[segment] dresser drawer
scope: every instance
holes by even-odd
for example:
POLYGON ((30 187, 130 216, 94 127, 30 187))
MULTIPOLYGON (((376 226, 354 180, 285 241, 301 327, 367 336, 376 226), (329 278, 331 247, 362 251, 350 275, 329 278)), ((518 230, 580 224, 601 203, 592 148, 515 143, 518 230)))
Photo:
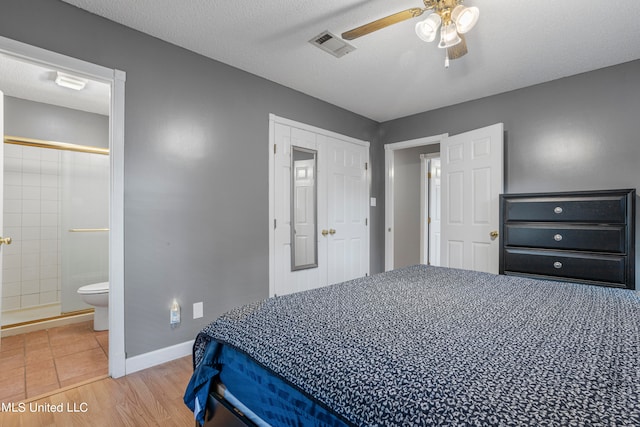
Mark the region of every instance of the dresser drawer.
POLYGON ((591 199, 578 197, 530 198, 517 198, 505 200, 504 213, 504 221, 530 221, 545 222, 549 221, 599 223, 625 223, 627 210, 625 195, 617 196, 618 195, 591 199))
POLYGON ((516 224, 505 225, 504 246, 575 250, 583 250, 597 252, 626 253, 625 236, 626 229, 624 225, 616 226, 563 225, 555 223, 551 224, 516 224))
POLYGON ((524 273, 534 275, 562 277, 569 280, 573 278, 582 280, 606 282, 614 284, 625 284, 626 257, 620 256, 603 256, 555 251, 534 251, 511 249, 506 249, 504 255, 504 272, 524 273))

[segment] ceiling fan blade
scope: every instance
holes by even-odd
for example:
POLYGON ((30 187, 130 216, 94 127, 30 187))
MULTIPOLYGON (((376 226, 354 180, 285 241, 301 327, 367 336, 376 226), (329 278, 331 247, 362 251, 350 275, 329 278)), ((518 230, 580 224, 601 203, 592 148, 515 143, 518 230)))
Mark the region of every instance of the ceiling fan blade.
POLYGON ((468 53, 466 41, 464 34, 459 34, 460 39, 461 37, 461 42, 451 47, 447 48, 447 54, 450 60, 458 59, 468 53))
POLYGON ((342 38, 346 40, 351 40, 368 34, 394 24, 422 15, 426 9, 416 8, 412 8, 388 16, 366 24, 346 32, 342 33, 342 38))

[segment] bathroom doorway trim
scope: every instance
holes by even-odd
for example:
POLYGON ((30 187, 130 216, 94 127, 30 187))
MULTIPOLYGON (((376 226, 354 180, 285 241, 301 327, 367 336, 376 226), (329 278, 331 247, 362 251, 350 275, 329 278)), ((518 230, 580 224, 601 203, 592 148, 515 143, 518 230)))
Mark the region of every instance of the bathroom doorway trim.
POLYGON ((126 362, 124 328, 124 105, 126 72, 115 69, 111 69, 0 36, 0 53, 19 59, 58 69, 66 70, 74 74, 105 82, 111 86, 109 125, 110 171, 109 254, 109 280, 110 284, 109 299, 109 374, 115 378, 126 375, 125 366, 126 362))

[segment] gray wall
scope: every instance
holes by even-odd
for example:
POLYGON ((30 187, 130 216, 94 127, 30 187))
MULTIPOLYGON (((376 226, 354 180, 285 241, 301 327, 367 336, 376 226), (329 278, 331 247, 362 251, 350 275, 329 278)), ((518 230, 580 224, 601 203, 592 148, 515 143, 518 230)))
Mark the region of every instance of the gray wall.
POLYGON ((510 192, 639 187, 640 174, 634 171, 639 161, 640 61, 380 124, 212 60, 200 56, 54 0, 3 0, 0 4, 0 35, 19 41, 126 72, 125 157, 125 346, 129 357, 192 339, 203 325, 230 307, 268 296, 268 212, 267 169, 268 113, 274 114, 372 142, 371 155, 372 173, 371 196, 377 198, 377 206, 371 209, 371 272, 381 271, 384 264, 384 144, 447 132, 453 134, 499 122, 506 123, 506 187, 510 192), (168 324, 170 302, 176 296, 183 306, 183 324, 173 331, 168 324), (191 303, 205 302, 205 319, 191 320, 191 303))
POLYGON ((6 135, 46 140, 98 147, 109 148, 109 117, 105 116, 17 98, 5 96, 4 126, 6 135))
MULTIPOLYGON (((127 73, 125 100, 125 353, 130 357, 193 339, 203 326, 231 307, 268 297, 268 117, 270 113, 371 142, 375 147, 377 123, 282 86, 198 55, 93 15, 59 1, 43 0, 3 0, 0 6, 0 35, 127 73), (174 330, 169 327, 169 309, 174 296, 183 306, 182 325, 174 330), (204 319, 192 320, 192 303, 204 301, 205 315, 204 319)), ((372 208, 371 227, 378 227, 383 218, 372 208)), ((372 247, 380 246, 373 238, 372 247)))
MULTIPOLYGON (((380 138, 384 144, 447 132, 451 135, 500 122, 504 122, 505 136, 505 191, 510 193, 633 188, 640 189, 640 60, 562 79, 539 85, 387 122, 380 126, 380 138)), ((384 165, 378 164, 374 174, 384 174, 384 165)), ((640 271, 640 255, 636 249, 636 263, 640 271)))
POLYGON ((394 268, 399 268, 420 263, 420 222, 421 154, 434 153, 439 152, 439 144, 395 150, 394 154, 394 268))
POLYGON ((506 154, 506 188, 508 192, 559 191, 624 188, 640 188, 640 174, 637 170, 640 157, 640 60, 628 63, 445 108, 383 123, 380 128, 380 136, 385 144, 448 132, 452 135, 500 122, 504 122, 506 154))

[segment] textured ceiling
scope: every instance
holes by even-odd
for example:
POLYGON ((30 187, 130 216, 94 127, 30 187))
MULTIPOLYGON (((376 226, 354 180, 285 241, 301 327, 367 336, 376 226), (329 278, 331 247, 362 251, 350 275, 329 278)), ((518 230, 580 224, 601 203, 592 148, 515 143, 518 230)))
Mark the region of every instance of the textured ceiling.
POLYGON ((318 98, 378 121, 383 121, 507 91, 640 58, 640 0, 621 0, 614 2, 527 0, 492 1, 466 0, 465 5, 480 7, 479 23, 467 35, 468 55, 452 62, 449 70, 443 67, 444 53, 434 43, 428 44, 418 39, 414 32, 415 18, 352 41, 357 50, 338 59, 309 44, 308 40, 325 30, 338 34, 375 19, 409 8, 423 6, 419 0, 326 0, 313 2, 296 0, 246 1, 166 0, 63 0, 88 11, 318 98))
POLYGON ((56 70, 16 59, 0 53, 0 89, 4 95, 53 105, 105 115, 109 115, 110 85, 90 80, 82 91, 78 91, 61 87, 55 84, 56 70))

